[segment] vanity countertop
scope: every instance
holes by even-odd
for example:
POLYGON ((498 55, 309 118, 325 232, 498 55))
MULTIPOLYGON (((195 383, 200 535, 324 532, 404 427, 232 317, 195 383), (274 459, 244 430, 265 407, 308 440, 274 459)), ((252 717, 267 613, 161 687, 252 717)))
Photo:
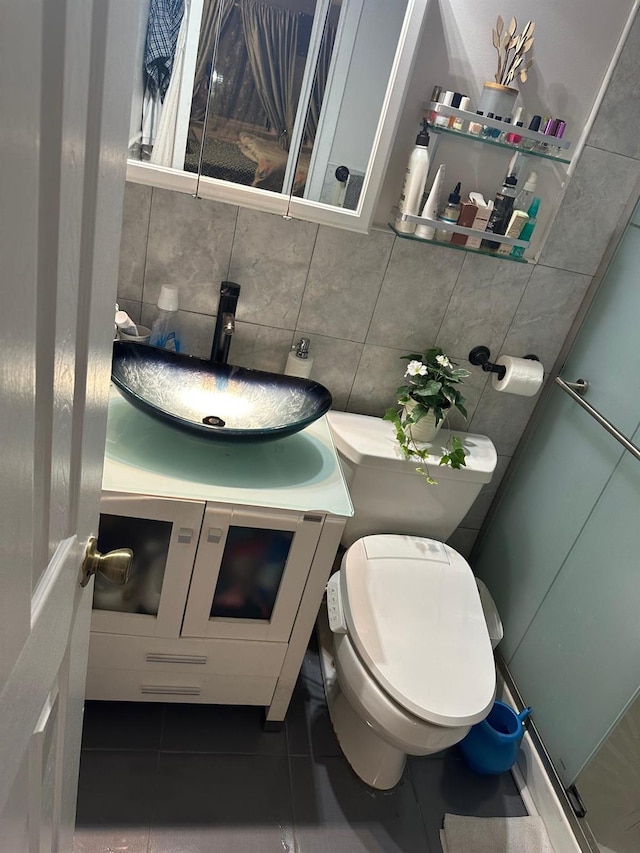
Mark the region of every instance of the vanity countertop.
POLYGON ((297 434, 271 442, 238 444, 218 443, 173 428, 136 409, 112 386, 110 394, 102 490, 124 493, 208 501, 300 511, 322 511, 347 518, 353 515, 353 508, 326 417, 321 418, 297 434))

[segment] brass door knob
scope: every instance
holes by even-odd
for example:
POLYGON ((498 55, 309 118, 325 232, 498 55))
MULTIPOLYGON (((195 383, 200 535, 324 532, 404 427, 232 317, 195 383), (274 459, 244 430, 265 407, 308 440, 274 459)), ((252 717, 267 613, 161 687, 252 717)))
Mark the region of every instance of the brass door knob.
POLYGON ((99 572, 112 582, 118 584, 125 584, 128 580, 133 558, 133 551, 128 548, 119 548, 103 554, 97 551, 97 541, 96 537, 90 537, 82 564, 82 573, 81 586, 86 586, 93 575, 99 572))

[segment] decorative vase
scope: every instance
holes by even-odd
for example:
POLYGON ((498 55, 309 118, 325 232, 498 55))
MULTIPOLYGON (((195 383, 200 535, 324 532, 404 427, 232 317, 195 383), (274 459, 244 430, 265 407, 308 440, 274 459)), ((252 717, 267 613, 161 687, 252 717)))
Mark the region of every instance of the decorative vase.
MULTIPOLYGON (((436 426, 435 415, 431 410, 416 423, 409 425, 408 430, 412 440, 417 443, 424 443, 432 441, 438 435, 443 423, 442 419, 436 426)), ((409 400, 404 409, 405 416, 411 414, 417 403, 413 400, 409 400)))
POLYGON ((513 114, 515 102, 519 93, 518 89, 513 88, 493 82, 485 82, 483 85, 483 91, 478 106, 478 110, 481 110, 485 116, 490 112, 502 118, 509 117, 513 114))

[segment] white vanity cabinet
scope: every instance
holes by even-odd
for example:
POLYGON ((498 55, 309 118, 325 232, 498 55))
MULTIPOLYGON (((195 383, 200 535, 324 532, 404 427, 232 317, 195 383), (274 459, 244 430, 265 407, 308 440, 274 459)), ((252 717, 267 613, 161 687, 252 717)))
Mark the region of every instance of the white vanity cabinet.
POLYGON ((98 547, 103 552, 119 547, 132 547, 134 558, 129 581, 120 587, 97 575, 95 582, 86 698, 134 701, 165 701, 264 705, 268 724, 283 720, 345 523, 352 509, 325 417, 294 437, 260 445, 219 445, 179 432, 138 411, 113 390, 110 405, 98 547))

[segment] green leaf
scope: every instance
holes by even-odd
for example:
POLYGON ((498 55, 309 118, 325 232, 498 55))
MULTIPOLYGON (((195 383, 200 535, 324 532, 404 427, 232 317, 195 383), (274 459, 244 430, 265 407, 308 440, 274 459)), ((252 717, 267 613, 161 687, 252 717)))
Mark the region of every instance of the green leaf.
POLYGON ((441 390, 443 386, 442 383, 436 380, 428 380, 422 387, 416 388, 412 391, 413 395, 423 397, 437 395, 441 390))

